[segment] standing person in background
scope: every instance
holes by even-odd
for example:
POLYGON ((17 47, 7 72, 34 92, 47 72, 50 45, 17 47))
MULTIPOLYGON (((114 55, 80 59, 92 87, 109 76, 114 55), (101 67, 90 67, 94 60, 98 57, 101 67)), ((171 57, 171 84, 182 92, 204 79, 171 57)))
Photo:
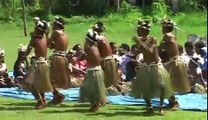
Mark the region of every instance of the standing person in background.
POLYGON ((97 42, 99 51, 102 58, 101 61, 101 65, 105 75, 105 80, 104 80, 106 88, 113 86, 119 91, 117 92, 121 92, 121 89, 119 85, 118 84, 118 79, 119 81, 117 67, 116 62, 113 56, 113 52, 109 43, 107 39, 103 34, 103 32, 105 29, 105 27, 102 22, 96 22, 92 27, 93 31, 97 32, 96 40, 99 42, 97 42))
MULTIPOLYGON (((190 85, 187 72, 186 66, 184 62, 181 58, 179 52, 178 44, 177 44, 175 35, 172 34, 174 27, 173 21, 169 19, 164 19, 166 20, 162 21, 162 25, 163 39, 161 43, 160 42, 159 50, 160 56, 166 68, 170 74, 171 78, 171 82, 174 90, 174 92, 182 93, 186 93, 190 91, 190 85)), ((174 95, 172 95, 169 100, 169 103, 168 108, 173 110, 177 110, 179 106, 179 105, 174 95)))
POLYGON ((63 94, 62 94, 55 89, 57 88, 61 88, 65 89, 70 88, 71 84, 70 72, 68 68, 68 61, 66 57, 66 52, 68 48, 68 38, 64 30, 65 24, 65 23, 64 19, 60 17, 56 17, 53 23, 52 30, 53 28, 53 32, 51 36, 48 40, 48 48, 53 49, 54 49, 54 52, 52 56, 50 56, 51 65, 50 68, 51 77, 53 85, 54 92, 53 93, 53 98, 51 102, 52 104, 56 105, 61 103, 64 99, 65 98, 63 94))
POLYGON ((86 58, 88 63, 88 67, 86 71, 87 71, 84 82, 80 89, 80 101, 83 102, 87 98, 91 105, 90 111, 92 112, 96 112, 99 108, 101 105, 105 105, 107 101, 106 100, 106 93, 104 81, 104 74, 102 68, 101 70, 101 65, 100 60, 101 62, 101 57, 99 51, 97 47, 96 33, 95 33, 92 31, 88 31, 85 40, 84 50, 86 54, 86 58))

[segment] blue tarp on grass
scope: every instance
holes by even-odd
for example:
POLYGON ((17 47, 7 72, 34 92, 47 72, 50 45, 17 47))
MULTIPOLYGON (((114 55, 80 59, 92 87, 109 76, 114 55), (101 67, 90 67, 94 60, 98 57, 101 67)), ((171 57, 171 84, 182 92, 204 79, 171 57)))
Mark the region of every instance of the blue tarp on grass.
MULTIPOLYGON (((186 94, 184 95, 176 95, 176 97, 180 105, 180 109, 184 110, 201 111, 207 111, 207 94, 186 94)), ((125 96, 119 95, 117 96, 108 96, 109 103, 112 104, 131 105, 145 105, 145 103, 143 99, 136 99, 130 96, 125 96)), ((24 99, 34 99, 34 98, 31 93, 27 92, 24 91, 18 88, 0 88, 0 96, 4 96, 8 97, 24 99)), ((79 99, 79 88, 70 88, 72 89, 65 90, 61 90, 59 91, 65 95, 65 101, 78 101, 79 99)), ((159 99, 153 99, 152 101, 152 105, 154 106, 158 106, 159 104, 159 99)), ((50 93, 46 93, 46 98, 47 100, 51 100, 52 98, 52 94, 50 93)), ((168 103, 168 102, 166 99, 165 102, 166 106, 168 103)))

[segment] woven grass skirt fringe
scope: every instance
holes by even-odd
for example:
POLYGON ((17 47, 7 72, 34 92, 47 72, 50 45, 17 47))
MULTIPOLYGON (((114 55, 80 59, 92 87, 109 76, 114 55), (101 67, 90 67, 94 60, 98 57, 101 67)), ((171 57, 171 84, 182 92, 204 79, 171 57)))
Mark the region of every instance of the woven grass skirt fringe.
POLYGON ((27 73, 23 82, 21 86, 24 90, 32 92, 34 87, 36 89, 40 92, 53 92, 53 88, 50 77, 49 66, 46 62, 42 62, 40 63, 36 63, 35 65, 31 66, 31 67, 27 73))
POLYGON ((101 62, 102 69, 104 72, 104 77, 105 87, 107 88, 111 86, 111 85, 116 86, 118 85, 118 73, 116 65, 116 63, 115 59, 111 58, 110 59, 104 58, 101 62))
POLYGON ((104 105, 102 104, 106 104, 106 93, 104 81, 104 77, 102 69, 101 68, 99 69, 95 69, 87 70, 87 73, 85 77, 84 82, 80 89, 80 102, 86 102, 86 100, 90 102, 92 106, 93 105, 98 104, 104 105))
POLYGON ((50 69, 51 79, 53 84, 55 88, 60 88, 67 89, 71 87, 71 79, 70 74, 71 76, 70 70, 68 68, 68 61, 66 57, 64 56, 56 55, 52 55, 50 58, 51 63, 49 64, 51 64, 50 69))
POLYGON ((191 88, 190 84, 190 80, 188 78, 187 68, 186 68, 185 64, 182 59, 176 59, 176 60, 165 65, 166 68, 170 74, 172 87, 173 87, 174 92, 183 93, 185 93, 190 92, 191 88))
POLYGON ((160 92, 161 88, 164 88, 165 94, 164 98, 169 98, 173 93, 172 87, 170 82, 170 76, 166 69, 164 68, 162 64, 156 64, 158 65, 150 66, 141 66, 141 67, 137 72, 136 78, 132 83, 132 90, 131 95, 137 98, 142 98, 149 99, 156 98, 160 97, 160 92))

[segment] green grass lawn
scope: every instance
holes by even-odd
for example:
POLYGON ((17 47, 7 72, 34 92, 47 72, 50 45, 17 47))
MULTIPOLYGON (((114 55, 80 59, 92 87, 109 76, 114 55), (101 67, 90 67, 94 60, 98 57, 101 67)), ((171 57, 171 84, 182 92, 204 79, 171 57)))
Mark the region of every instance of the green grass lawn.
MULTIPOLYGON (((202 120, 207 118, 207 113, 205 112, 178 111, 174 112, 172 111, 168 111, 165 116, 162 117, 157 115, 153 116, 143 116, 142 112, 144 107, 138 106, 111 105, 101 108, 99 112, 95 113, 88 113, 89 105, 87 104, 83 104, 72 102, 63 103, 61 106, 53 107, 47 107, 46 109, 38 111, 33 110, 34 105, 34 101, 26 100, 14 99, 10 98, 0 97, 0 120, 78 120, 105 120, 109 119, 114 120, 151 120, 155 119, 174 120, 202 120)), ((5 61, 9 69, 12 70, 15 61, 17 57, 17 49, 20 43, 27 44, 31 37, 24 37, 23 32, 22 25, 17 26, 15 23, 3 23, 5 24, 0 23, 0 46, 6 50, 5 61)), ((200 36, 204 36, 207 32, 207 13, 195 13, 193 14, 183 14, 179 16, 174 16, 172 17, 178 24, 182 31, 178 31, 177 37, 178 43, 183 44, 186 40, 188 34, 193 33, 199 34, 200 36)), ((117 43, 117 45, 124 43, 132 44, 131 41, 131 37, 135 34, 137 17, 133 17, 134 19, 128 19, 122 18, 110 20, 106 20, 105 18, 101 18, 100 21, 105 21, 104 23, 107 29, 106 34, 109 40, 117 43)), ((66 27, 66 31, 69 36, 69 46, 71 47, 75 44, 79 43, 82 44, 86 32, 88 28, 90 28, 93 22, 89 22, 83 23, 69 23, 66 27)), ((162 39, 161 28, 160 24, 153 24, 151 30, 151 35, 155 36, 159 41, 162 39)), ((30 23, 28 26, 28 33, 33 29, 33 25, 30 23)))
MULTIPOLYGON (((2 24, 0 21, 0 36, 1 34, 0 43, 0 47, 3 47, 6 51, 6 53, 5 60, 10 71, 11 69, 12 71, 14 63, 17 57, 17 49, 20 43, 27 44, 29 43, 30 37, 24 37, 23 34, 22 23, 17 26, 18 25, 14 23, 8 24, 10 23, 6 23, 2 24)), ((111 18, 99 18, 100 21, 104 21, 104 23, 107 29, 106 34, 109 40, 109 41, 113 41, 117 43, 117 45, 124 43, 132 44, 131 39, 133 34, 134 36, 136 28, 137 17, 133 17, 131 16, 135 14, 130 14, 128 18, 122 18, 121 16, 115 15, 115 17, 111 18)), ((177 39, 180 44, 184 44, 187 38, 188 34, 193 33, 194 33, 204 37, 207 32, 207 15, 208 14, 199 12, 199 13, 182 14, 178 16, 172 16, 171 18, 175 20, 178 25, 182 30, 183 31, 177 31, 177 39)), ((76 44, 78 43, 82 44, 86 33, 87 29, 89 29, 95 20, 94 18, 92 21, 90 21, 83 23, 68 23, 66 27, 66 31, 69 37, 69 46, 71 47, 76 44)), ((150 34, 156 37, 159 41, 162 39, 161 26, 159 23, 157 24, 153 24, 151 29, 151 33, 150 34)), ((27 25, 28 27, 28 33, 32 31, 33 27, 33 23, 32 25, 31 22, 27 25)))
POLYGON ((207 114, 206 112, 202 112, 184 111, 181 110, 177 111, 166 111, 166 112, 165 116, 159 116, 157 110, 155 110, 155 114, 151 116, 147 116, 142 113, 146 107, 142 106, 135 106, 115 105, 107 105, 101 108, 98 112, 94 113, 92 113, 88 112, 89 106, 89 104, 83 104, 75 102, 65 102, 58 106, 49 106, 45 109, 41 110, 34 110, 33 108, 35 104, 35 101, 30 100, 26 100, 16 99, 10 98, 0 97, 0 119, 3 120, 154 120, 206 120, 207 118, 207 114))

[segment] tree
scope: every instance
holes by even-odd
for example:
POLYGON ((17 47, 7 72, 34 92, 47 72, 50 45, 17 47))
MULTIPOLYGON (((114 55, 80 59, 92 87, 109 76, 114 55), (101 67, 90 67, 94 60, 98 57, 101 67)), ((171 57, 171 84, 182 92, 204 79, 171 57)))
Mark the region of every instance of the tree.
POLYGON ((22 0, 22 4, 23 12, 23 23, 24 35, 27 36, 27 32, 26 19, 26 15, 25 6, 25 2, 26 1, 22 0))
POLYGON ((12 0, 0 0, 2 10, 1 8, 1 10, 4 14, 4 17, 3 15, 4 19, 10 20, 9 19, 11 18, 12 14, 12 0))

